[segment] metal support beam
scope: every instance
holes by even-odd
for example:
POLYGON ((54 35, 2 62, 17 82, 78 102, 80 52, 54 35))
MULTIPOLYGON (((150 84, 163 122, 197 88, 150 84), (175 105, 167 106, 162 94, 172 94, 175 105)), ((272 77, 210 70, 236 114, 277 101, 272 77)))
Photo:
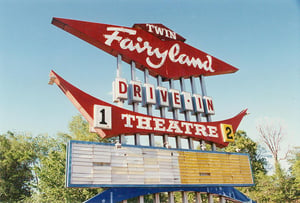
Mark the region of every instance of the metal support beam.
POLYGON ((208 203, 214 203, 213 198, 213 194, 208 193, 208 203))
MULTIPOLYGON (((177 148, 180 148, 178 149, 182 148, 181 141, 181 140, 180 136, 176 136, 176 144, 177 148)), ((178 109, 172 109, 173 117, 173 119, 178 120, 178 109)), ((172 79, 170 79, 169 82, 170 89, 174 89, 174 80, 172 79)))
POLYGON ((121 77, 121 70, 122 56, 119 54, 118 53, 117 60, 117 75, 116 73, 117 77, 121 77))
POLYGON ((160 198, 159 194, 161 193, 155 193, 154 196, 154 201, 152 202, 156 203, 160 203, 160 198))
POLYGON ((182 203, 188 203, 188 192, 184 191, 182 193, 182 203))
POLYGON ((219 203, 226 203, 226 201, 225 197, 221 196, 219 198, 219 203))
POLYGON ((144 203, 144 196, 139 196, 139 197, 138 200, 139 198, 139 203, 144 203))
MULTIPOLYGON (((116 75, 118 79, 119 78, 121 77, 122 70, 121 72, 122 68, 122 56, 119 54, 118 53, 117 60, 117 71, 116 75)), ((123 134, 119 136, 119 142, 122 144, 126 144, 127 140, 126 142, 126 138, 124 134, 123 134)), ((118 106, 121 107, 123 106, 124 101, 118 101, 118 106)))
MULTIPOLYGON (((194 77, 190 77, 190 82, 191 86, 192 94, 197 94, 196 86, 195 82, 195 78, 194 77)), ((195 113, 196 119, 197 122, 201 122, 201 113, 195 113)), ((201 140, 200 141, 200 150, 202 150, 201 147, 201 145, 205 145, 205 141, 201 140)))
MULTIPOLYGON (((200 75, 200 81, 202 93, 203 96, 207 96, 206 85, 205 86, 204 76, 202 75, 200 75)), ((206 114, 206 118, 207 122, 211 122, 212 121, 211 116, 211 115, 206 114)), ((214 143, 212 143, 211 146, 212 151, 216 151, 216 144, 214 143)))
POLYGON ((196 203, 202 203, 201 193, 199 192, 195 192, 195 199, 196 203))
POLYGON ((122 144, 126 144, 127 143, 126 136, 123 134, 119 136, 119 142, 122 144))
MULTIPOLYGON (((144 74, 144 82, 145 84, 149 83, 149 70, 147 69, 145 69, 144 74)), ((149 145, 151 146, 155 146, 154 135, 155 134, 150 134, 149 137, 149 145)), ((151 104, 147 104, 146 106, 147 110, 147 115, 153 116, 152 115, 152 106, 151 104)))
POLYGON ((195 149, 194 142, 193 143, 193 138, 189 137, 188 140, 189 149, 195 149))
MULTIPOLYGON (((160 107, 160 117, 162 118, 166 118, 165 107, 160 107)), ((167 145, 169 143, 168 139, 168 135, 166 134, 164 135, 163 136, 163 146, 167 145)), ((157 78, 157 86, 163 87, 162 86, 162 78, 163 77, 159 76, 157 78)))
MULTIPOLYGON (((131 80, 136 81, 136 72, 135 68, 136 69, 135 63, 133 60, 131 63, 131 80)), ((141 145, 140 138, 140 134, 135 134, 134 137, 135 145, 141 145)), ((138 112, 138 103, 135 102, 131 105, 133 106, 133 110, 134 112, 138 112)))
POLYGON ((174 192, 168 192, 168 202, 170 203, 174 203, 175 202, 174 199, 174 192))
MULTIPOLYGON (((195 83, 195 79, 196 78, 192 77, 191 76, 190 81, 191 86, 192 94, 197 94, 197 92, 195 83)), ((196 117, 196 121, 199 122, 201 122, 201 113, 195 113, 196 117)))
MULTIPOLYGON (((180 84, 182 93, 184 91, 186 91, 185 83, 184 78, 180 78, 180 84)), ((188 139, 188 143, 189 149, 194 149, 193 138, 189 137, 188 139)), ((185 111, 184 113, 185 119, 186 121, 190 121, 190 113, 189 111, 185 111)))

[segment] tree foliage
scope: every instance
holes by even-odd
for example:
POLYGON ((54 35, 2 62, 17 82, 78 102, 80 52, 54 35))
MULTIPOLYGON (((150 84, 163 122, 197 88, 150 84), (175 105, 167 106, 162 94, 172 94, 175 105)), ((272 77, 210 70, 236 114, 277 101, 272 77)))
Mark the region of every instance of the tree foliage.
POLYGON ((32 141, 31 137, 16 135, 10 132, 0 136, 0 201, 8 202, 24 200, 27 197, 31 196, 31 182, 34 181, 34 176, 32 172, 32 166, 35 162, 37 157, 34 150, 32 144, 31 146, 32 141))
POLYGON ((283 171, 278 165, 275 173, 271 175, 263 174, 259 174, 258 177, 258 181, 257 181, 255 186, 255 190, 252 191, 251 196, 256 200, 259 202, 296 202, 300 200, 299 193, 298 194, 297 195, 297 190, 300 191, 299 190, 295 184, 294 178, 284 171, 283 171))
POLYGON ((0 135, 0 201, 9 202, 21 201, 26 202, 82 202, 94 196, 99 193, 102 189, 74 188, 65 188, 66 142, 71 139, 100 142, 111 142, 111 140, 99 138, 95 133, 90 133, 88 124, 80 115, 74 116, 69 126, 70 134, 60 133, 55 137, 50 137, 46 135, 40 135, 36 137, 31 136, 19 135, 9 132, 4 135, 0 135))
POLYGON ((300 146, 296 147, 292 153, 292 156, 289 160, 289 161, 291 165, 290 169, 291 177, 293 180, 294 181, 293 188, 295 192, 295 197, 298 197, 298 200, 300 200, 300 146))
POLYGON ((29 200, 36 202, 82 202, 99 193, 101 190, 94 189, 72 188, 65 188, 65 178, 66 148, 64 143, 56 142, 57 146, 53 149, 49 149, 48 155, 41 157, 40 162, 40 166, 35 168, 35 170, 39 179, 38 192, 29 200))
POLYGON ((69 124, 70 134, 63 133, 59 133, 57 138, 53 140, 48 140, 48 142, 52 142, 45 156, 41 156, 39 165, 35 167, 35 171, 39 180, 38 187, 37 185, 38 190, 29 201, 42 202, 82 202, 96 195, 102 191, 101 189, 77 188, 65 188, 65 182, 66 146, 66 142, 71 139, 89 141, 94 141, 109 142, 109 140, 100 138, 94 133, 89 133, 89 126, 87 122, 79 115, 78 116, 74 116, 72 120, 69 124))

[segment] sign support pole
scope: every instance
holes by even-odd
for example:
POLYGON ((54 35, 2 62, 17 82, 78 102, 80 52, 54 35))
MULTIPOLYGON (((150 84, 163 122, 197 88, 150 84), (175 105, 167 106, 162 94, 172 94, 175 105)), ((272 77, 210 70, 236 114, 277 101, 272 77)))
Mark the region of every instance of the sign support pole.
MULTIPOLYGON (((173 118, 173 119, 178 120, 178 109, 174 109, 172 106, 173 118)), ((180 148, 178 149, 182 148, 181 144, 181 140, 180 136, 176 136, 176 142, 177 148, 180 148)), ((174 89, 174 80, 172 79, 169 80, 170 89, 174 89)))
MULTIPOLYGON (((191 76, 190 81, 191 86, 192 94, 196 94, 197 93, 195 83, 195 79, 196 78, 192 77, 191 76)), ((197 122, 201 122, 201 113, 195 113, 196 119, 197 122)))
POLYGON ((117 60, 117 77, 121 77, 121 70, 122 56, 119 54, 118 53, 117 60))
POLYGON ((208 194, 208 203, 214 203, 213 198, 213 194, 209 193, 208 194))
POLYGON ((169 201, 167 202, 171 203, 174 203, 175 202, 174 199, 174 192, 168 192, 168 195, 169 199, 168 197, 169 201))
POLYGON ((226 199, 222 196, 219 197, 219 202, 222 203, 226 203, 226 199))
MULTIPOLYGON (((122 55, 118 54, 117 57, 117 74, 116 72, 117 78, 119 78, 121 77, 122 63, 122 55)), ((122 144, 126 144, 126 138, 124 134, 121 134, 119 137, 119 142, 122 144)), ((121 107, 123 106, 124 101, 120 100, 118 102, 118 106, 121 107)))
POLYGON ((144 196, 139 196, 139 203, 144 203, 144 196))
POLYGON ((202 203, 201 193, 199 192, 195 192, 195 195, 196 199, 195 197, 196 203, 202 203))
MULTIPOLYGON (((160 117, 162 118, 166 118, 166 116, 165 107, 159 107, 160 111, 160 117)), ((163 136, 163 145, 166 145, 164 146, 168 145, 168 135, 166 134, 164 135, 163 136)), ((157 76, 157 86, 162 87, 162 78, 161 76, 157 76)))
MULTIPOLYGON (((136 81, 136 77, 135 62, 133 61, 131 61, 131 80, 136 81)), ((135 145, 140 145, 140 136, 139 134, 135 134, 134 136, 135 140, 135 145)), ((138 104, 137 102, 133 102, 133 110, 134 112, 138 112, 138 104)))
POLYGON ((188 192, 187 191, 183 191, 182 194, 182 202, 184 203, 188 203, 188 192))
MULTIPOLYGON (((149 70, 147 69, 145 69, 144 74, 144 80, 145 84, 149 83, 149 70)), ((154 134, 151 133, 149 136, 149 145, 151 146, 155 146, 155 143, 154 134)), ((147 111, 147 115, 152 115, 152 105, 150 104, 146 104, 147 111)), ((160 201, 159 197, 159 193, 155 193, 153 199, 154 197, 154 202, 155 202, 159 203, 160 201)), ((144 203, 144 198, 143 201, 144 203)))
MULTIPOLYGON (((207 96, 206 85, 205 86, 204 76, 202 75, 200 75, 200 81, 202 93, 203 96, 207 96)), ((211 122, 212 121, 211 116, 205 113, 206 114, 206 118, 207 122, 211 122)), ((212 151, 216 151, 216 144, 214 143, 211 144, 212 148, 212 151)))
POLYGON ((154 196, 154 203, 160 203, 160 198, 159 194, 161 193, 155 193, 154 196))
MULTIPOLYGON (((168 195, 169 203, 173 203, 175 202, 174 199, 174 192, 168 192, 168 195)), ((177 148, 181 148, 181 141, 179 136, 176 136, 176 146, 177 148)), ((177 120, 178 118, 178 113, 176 109, 172 109, 173 116, 174 117, 172 118, 177 120)), ((170 89, 174 89, 174 80, 172 79, 170 79, 169 83, 170 89)))
MULTIPOLYGON (((145 84, 149 83, 149 70, 147 69, 145 69, 144 74, 144 78, 145 84)), ((155 146, 154 134, 150 134, 149 137, 149 145, 151 146, 155 146)), ((152 104, 146 104, 147 111, 147 115, 148 115, 152 116, 152 104)))
MULTIPOLYGON (((181 90, 182 92, 186 91, 185 82, 184 78, 182 78, 184 77, 180 78, 180 82, 181 90)), ((193 138, 188 138, 189 149, 194 149, 193 138)), ((189 111, 185 110, 184 114, 185 118, 186 121, 190 121, 190 115, 189 111)))
MULTIPOLYGON (((196 94, 197 92, 195 82, 195 77, 190 77, 190 82, 191 86, 192 94, 196 94)), ((201 122, 201 113, 197 112, 196 114, 195 112, 196 120, 197 122, 201 122)), ((205 141, 203 140, 201 140, 199 141, 200 145, 200 150, 202 150, 201 144, 203 146, 205 146, 205 141)))
MULTIPOLYGON (((131 61, 131 80, 136 81, 136 72, 135 67, 136 69, 135 62, 133 61, 131 61)), ((140 140, 140 134, 136 134, 134 135, 135 145, 141 145, 140 140)), ((138 112, 138 104, 137 102, 133 102, 133 110, 134 112, 138 112)), ((138 197, 139 203, 144 203, 144 196, 140 196, 138 197)))

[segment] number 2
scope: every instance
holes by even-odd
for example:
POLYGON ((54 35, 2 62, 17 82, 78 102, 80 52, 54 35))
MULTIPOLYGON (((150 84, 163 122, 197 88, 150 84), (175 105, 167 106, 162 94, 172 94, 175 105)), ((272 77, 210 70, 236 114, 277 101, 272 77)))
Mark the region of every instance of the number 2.
POLYGON ((222 133, 224 142, 234 142, 234 133, 232 125, 228 124, 221 124, 222 133))
POLYGON ((232 130, 231 127, 227 126, 225 130, 226 132, 227 139, 228 139, 232 140, 233 138, 232 134, 232 130))

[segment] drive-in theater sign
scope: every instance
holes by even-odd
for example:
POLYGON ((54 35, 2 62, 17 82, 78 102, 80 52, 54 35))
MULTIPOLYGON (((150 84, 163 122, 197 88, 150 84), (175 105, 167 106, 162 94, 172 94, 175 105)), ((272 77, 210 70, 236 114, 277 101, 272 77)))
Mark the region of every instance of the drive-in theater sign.
POLYGON ((89 123, 93 131, 103 138, 116 137, 118 141, 114 144, 108 144, 78 141, 70 141, 68 145, 67 170, 67 187, 109 187, 106 191, 86 202, 91 202, 100 200, 116 202, 139 196, 140 203, 144 194, 155 194, 155 202, 159 201, 158 196, 159 192, 170 192, 168 200, 172 202, 172 191, 183 191, 183 202, 186 198, 186 191, 196 191, 196 201, 201 202, 200 192, 208 193, 208 200, 212 202, 212 195, 219 195, 222 201, 229 199, 237 201, 248 201, 249 199, 232 187, 235 186, 253 186, 253 181, 249 156, 241 153, 228 153, 216 151, 216 147, 223 148, 227 146, 229 142, 234 142, 234 135, 242 119, 246 115, 247 110, 242 111, 234 117, 220 121, 212 121, 211 117, 215 112, 212 98, 207 95, 203 77, 237 72, 238 69, 212 56, 185 43, 185 39, 170 29, 161 24, 135 24, 132 28, 112 25, 57 18, 53 18, 53 24, 110 54, 117 57, 117 76, 113 83, 113 101, 119 104, 118 106, 105 102, 86 93, 75 87, 52 70, 50 74, 50 84, 56 83, 89 123), (129 80, 121 76, 121 60, 131 65, 131 76, 129 80), (139 69, 145 73, 144 82, 138 81, 135 75, 135 68, 139 69), (145 146, 141 143, 140 135, 149 135, 149 146, 145 146), (126 145, 126 139, 128 135, 135 135, 135 145, 126 145), (200 79, 202 94, 196 92, 195 79, 200 79), (164 145, 156 146, 154 140, 157 136, 162 137, 164 145), (126 109, 121 105, 126 101, 133 106, 133 110, 126 109), (175 137, 176 147, 170 149, 169 140, 175 137), (190 80, 191 86, 191 93, 185 86, 185 80, 190 80), (188 140, 188 149, 183 149, 181 140, 188 140), (147 114, 138 112, 139 105, 147 109, 147 114), (149 83, 149 77, 157 78, 157 85, 149 83), (166 118, 166 110, 172 112, 172 118, 166 118), (213 151, 206 151, 206 144, 211 144, 213 151), (180 90, 176 89, 174 83, 180 81, 180 90), (155 109, 160 112, 159 116, 152 115, 155 109), (195 149, 195 142, 201 143, 199 149, 195 149), (178 113, 184 114, 184 120, 179 118, 178 113), (206 118, 205 123, 200 119, 206 118), (192 121, 192 116, 196 118, 192 121))

